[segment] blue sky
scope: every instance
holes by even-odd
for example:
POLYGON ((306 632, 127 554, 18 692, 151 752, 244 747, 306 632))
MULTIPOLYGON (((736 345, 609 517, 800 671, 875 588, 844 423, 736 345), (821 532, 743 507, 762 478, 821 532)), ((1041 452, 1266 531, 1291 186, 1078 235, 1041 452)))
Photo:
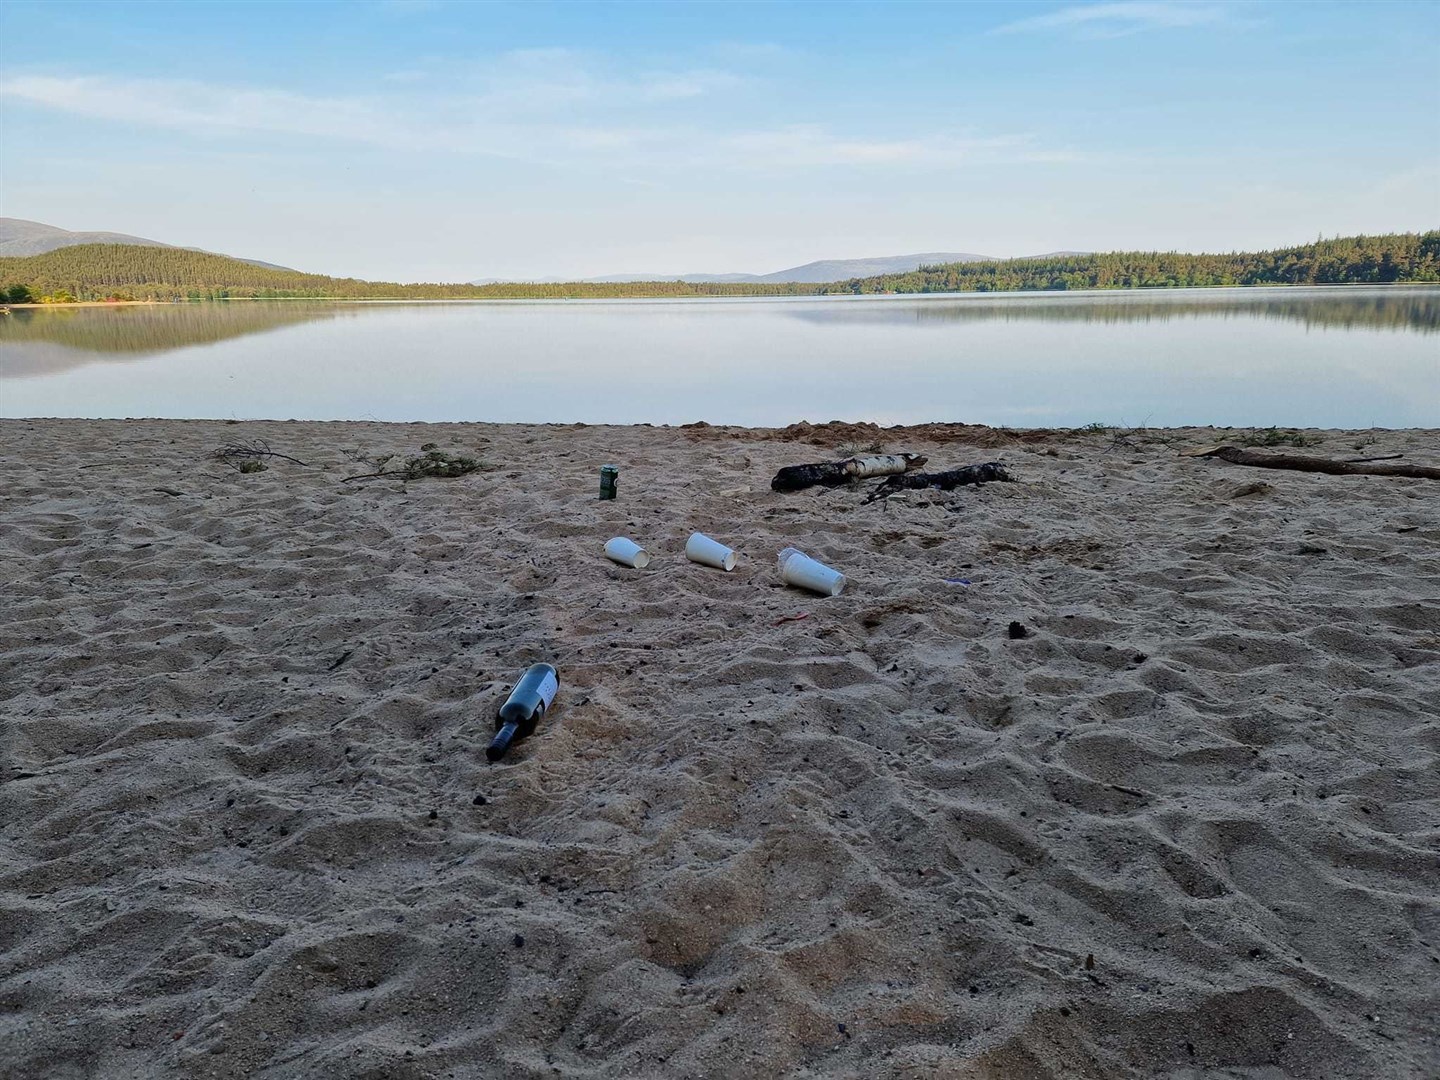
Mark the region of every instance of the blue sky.
POLYGON ((1440 227, 1440 3, 838 3, 447 3, 434 0, 341 3, 7 3, 0 5, 0 213, 76 229, 112 229, 327 273, 405 280, 778 269, 810 260, 935 250, 1014 255, 1066 248, 1220 250, 1284 245, 1327 235, 1440 227))

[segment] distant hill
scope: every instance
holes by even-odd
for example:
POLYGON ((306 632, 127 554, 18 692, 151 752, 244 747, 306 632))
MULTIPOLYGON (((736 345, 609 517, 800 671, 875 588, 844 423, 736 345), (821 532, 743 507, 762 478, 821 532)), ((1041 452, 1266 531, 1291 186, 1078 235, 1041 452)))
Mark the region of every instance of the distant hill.
MULTIPOLYGON (((24 219, 0 217, 0 257, 19 257, 43 254, 66 247, 95 244, 126 245, 170 248, 177 246, 127 234, 99 231, 72 231, 24 219)), ((239 261, 266 268, 284 270, 289 268, 262 261, 243 258, 239 261)), ((202 251, 198 248, 182 248, 181 250, 202 251)))
MULTIPOLYGON (((995 257, 973 253, 931 252, 905 255, 817 261, 767 274, 735 273, 647 273, 612 275, 582 279, 586 283, 605 284, 651 282, 716 283, 827 283, 916 271, 923 266, 996 261, 995 257)), ((470 282, 476 286, 508 282, 512 279, 487 278, 470 282)), ((1040 258, 1088 253, 1066 251, 1031 257, 1040 258)), ((566 280, 559 278, 543 278, 540 282, 551 283, 566 280)))
MULTIPOLYGON (((818 261, 767 274, 698 272, 686 273, 645 273, 612 275, 582 279, 588 283, 605 284, 647 282, 721 283, 825 283, 881 274, 913 271, 924 265, 987 260, 991 257, 970 253, 926 253, 921 254, 818 261)), ((498 283, 507 280, 491 278, 471 282, 478 285, 498 283)), ((564 280, 546 278, 547 282, 564 280)))
POLYGON ((267 267, 193 250, 144 245, 75 245, 28 257, 0 257, 0 285, 12 304, 27 294, 46 302, 117 299, 156 300, 267 298, 434 299, 857 295, 1076 290, 1263 285, 1355 284, 1440 281, 1440 231, 1337 238, 1265 252, 1209 254, 1166 252, 1115 252, 937 264, 906 272, 828 282, 680 282, 596 283, 404 284, 335 278, 267 267))
POLYGON ((41 223, 22 219, 0 217, 0 256, 22 256, 43 254, 63 247, 87 244, 115 244, 170 247, 162 242, 119 233, 95 231, 70 231, 41 223))
POLYGON ((971 253, 930 252, 917 254, 838 260, 821 260, 755 278, 761 282, 790 282, 821 283, 871 277, 887 274, 912 272, 923 266, 994 261, 994 257, 971 253))
POLYGON ((425 283, 405 284, 308 274, 194 250, 156 245, 89 244, 60 247, 40 255, 0 258, 0 297, 17 304, 16 289, 43 302, 114 300, 170 301, 257 298, 435 299, 622 297, 810 294, 819 287, 796 284, 567 283, 490 284, 486 285, 425 283))

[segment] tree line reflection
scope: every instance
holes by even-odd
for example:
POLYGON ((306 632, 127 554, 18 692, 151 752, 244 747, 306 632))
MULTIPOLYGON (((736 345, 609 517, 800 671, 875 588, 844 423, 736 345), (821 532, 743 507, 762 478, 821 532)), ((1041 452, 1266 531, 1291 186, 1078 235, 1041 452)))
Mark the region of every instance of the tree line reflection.
POLYGON ((1252 319, 1297 322, 1313 328, 1354 330, 1373 329, 1434 333, 1440 330, 1440 288, 1392 288, 1380 290, 1307 291, 1303 294, 1264 289, 1207 294, 1191 292, 1024 296, 1019 294, 888 301, 819 306, 797 305, 788 313, 805 321, 873 324, 969 322, 1069 322, 1113 324, 1159 322, 1190 319, 1252 319))

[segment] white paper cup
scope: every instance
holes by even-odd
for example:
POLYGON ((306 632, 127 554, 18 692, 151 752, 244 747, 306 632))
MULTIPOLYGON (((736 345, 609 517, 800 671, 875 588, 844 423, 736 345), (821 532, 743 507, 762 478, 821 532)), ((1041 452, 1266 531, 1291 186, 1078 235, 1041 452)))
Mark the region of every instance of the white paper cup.
POLYGON ((643 569, 647 567, 650 561, 650 557, 646 551, 632 540, 622 537, 616 537, 608 541, 605 545, 605 554, 612 560, 623 565, 637 569, 643 569))
POLYGON ((780 575, 786 583, 824 595, 836 596, 843 590, 846 580, 844 575, 805 555, 792 547, 787 547, 780 552, 778 558, 780 575))
POLYGON ((739 557, 733 550, 698 532, 691 535, 687 541, 685 548, 686 555, 692 561, 732 572, 739 557))

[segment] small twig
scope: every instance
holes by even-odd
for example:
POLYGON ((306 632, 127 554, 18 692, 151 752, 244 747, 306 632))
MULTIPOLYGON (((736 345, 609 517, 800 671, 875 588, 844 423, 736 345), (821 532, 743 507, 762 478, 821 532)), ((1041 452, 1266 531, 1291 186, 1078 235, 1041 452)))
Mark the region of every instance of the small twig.
POLYGON ((153 490, 159 493, 174 497, 182 497, 187 493, 172 488, 164 487, 158 487, 153 490))
POLYGON ((250 444, 232 443, 213 451, 211 457, 233 465, 240 461, 271 457, 289 461, 307 468, 317 467, 293 457, 272 450, 265 440, 256 440, 250 444))
POLYGON ((1136 440, 1148 444, 1168 446, 1175 444, 1176 436, 1158 433, 1143 425, 1128 429, 1116 429, 1109 444, 1103 453, 1107 454, 1121 448, 1131 451, 1139 451, 1136 440))
POLYGON ((340 667, 354 655, 354 650, 347 650, 326 669, 332 672, 340 667))
POLYGON ((318 466, 309 464, 291 456, 271 451, 268 456, 279 458, 302 466, 308 468, 317 468, 318 466))

